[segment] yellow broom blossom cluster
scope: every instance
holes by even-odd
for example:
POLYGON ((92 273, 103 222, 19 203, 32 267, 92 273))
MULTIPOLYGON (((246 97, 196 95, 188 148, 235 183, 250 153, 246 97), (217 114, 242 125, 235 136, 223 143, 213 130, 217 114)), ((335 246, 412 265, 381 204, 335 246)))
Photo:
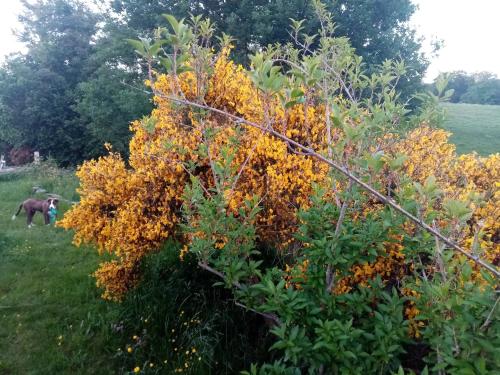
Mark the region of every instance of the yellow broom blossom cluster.
POLYGON ((405 139, 395 144, 394 151, 408 155, 404 168, 405 173, 413 180, 422 183, 430 176, 435 176, 437 183, 443 194, 442 200, 451 199, 467 202, 474 214, 460 234, 460 241, 463 247, 471 250, 496 266, 500 266, 500 154, 493 154, 483 158, 475 153, 457 156, 455 150, 455 146, 448 142, 449 133, 441 129, 435 129, 428 126, 421 126, 408 134, 405 139))
MULTIPOLYGON (((437 184, 442 193, 441 202, 450 199, 467 202, 472 210, 473 215, 465 227, 461 229, 458 240, 463 247, 472 251, 494 265, 500 266, 500 154, 493 154, 487 157, 483 157, 473 154, 457 156, 454 145, 448 142, 450 133, 424 124, 410 132, 402 139, 394 143, 390 143, 389 153, 396 155, 401 153, 407 157, 401 172, 410 177, 414 181, 423 184, 431 176, 436 177, 437 184)), ((379 274, 384 280, 392 280, 400 278, 413 267, 407 267, 403 252, 403 246, 395 239, 394 243, 385 245, 386 255, 379 257, 374 263, 357 265, 352 268, 353 276, 339 281, 335 292, 340 293, 349 291, 352 285, 365 282, 379 274)))

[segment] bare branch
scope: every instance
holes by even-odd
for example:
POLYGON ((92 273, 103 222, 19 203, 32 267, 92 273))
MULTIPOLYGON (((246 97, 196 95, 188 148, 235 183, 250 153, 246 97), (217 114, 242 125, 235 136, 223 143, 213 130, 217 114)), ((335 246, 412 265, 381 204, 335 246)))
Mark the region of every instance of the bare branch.
POLYGON ((282 323, 280 319, 279 319, 277 315, 269 313, 266 313, 260 312, 254 309, 250 308, 249 307, 238 302, 235 302, 235 305, 246 309, 264 317, 265 318, 270 320, 277 325, 281 325, 282 323))
MULTIPOLYGON (((238 302, 235 302, 236 305, 242 307, 246 309, 262 316, 271 321, 277 325, 281 325, 281 321, 276 314, 268 313, 261 312, 242 304, 238 302)), ((198 262, 198 266, 203 269, 219 277, 224 280, 226 280, 226 276, 222 273, 209 266, 209 265, 203 262, 198 262)), ((233 282, 233 284, 236 288, 241 290, 243 289, 242 285, 238 282, 233 282)))
POLYGON ((496 301, 485 321, 481 327, 479 328, 482 330, 484 330, 488 328, 491 323, 493 315, 494 312, 500 300, 500 296, 498 297, 497 297, 496 301))
MULTIPOLYGON (((207 263, 203 262, 198 262, 198 266, 203 269, 219 277, 224 280, 227 280, 226 276, 222 273, 209 266, 207 263)), ((234 280, 233 284, 236 288, 241 289, 239 290, 243 289, 242 285, 239 282, 235 281, 234 280)))

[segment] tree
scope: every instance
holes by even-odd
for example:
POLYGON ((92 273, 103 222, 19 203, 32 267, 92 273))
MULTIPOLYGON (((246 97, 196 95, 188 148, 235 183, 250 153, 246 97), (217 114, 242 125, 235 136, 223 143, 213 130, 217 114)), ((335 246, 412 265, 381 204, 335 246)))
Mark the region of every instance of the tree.
MULTIPOLYGON (((214 21, 219 30, 225 32, 236 39, 236 47, 234 54, 237 62, 248 63, 247 55, 258 48, 274 43, 285 43, 289 41, 290 19, 314 19, 311 1, 295 0, 229 0, 225 1, 209 0, 196 1, 188 0, 162 0, 154 2, 138 0, 114 0, 112 4, 114 11, 123 16, 128 26, 138 31, 138 35, 150 33, 159 23, 159 14, 168 13, 180 17, 188 17, 189 13, 204 15, 214 21)), ((408 67, 408 72, 405 78, 399 82, 399 88, 406 99, 419 88, 422 77, 428 66, 428 61, 420 51, 421 41, 407 22, 417 8, 410 0, 330 0, 325 2, 332 14, 337 27, 335 34, 348 37, 357 54, 361 55, 366 63, 369 71, 373 71, 375 65, 380 65, 387 59, 399 58, 405 61, 408 67)), ((305 31, 311 33, 317 32, 319 25, 317 21, 309 22, 305 31)))
POLYGON ((449 78, 448 89, 452 89, 454 90, 453 94, 449 100, 453 103, 457 103, 461 101, 462 96, 466 93, 470 86, 474 84, 474 78, 469 75, 463 71, 457 71, 450 73, 449 78))
POLYGON ((128 145, 131 135, 129 124, 134 120, 150 112, 152 108, 152 104, 143 84, 142 73, 127 39, 133 37, 132 31, 122 24, 114 23, 110 19, 101 31, 101 35, 96 42, 95 51, 89 59, 88 66, 93 71, 87 80, 79 84, 76 93, 76 104, 75 108, 81 119, 86 125, 89 135, 86 146, 86 154, 92 157, 103 155, 103 143, 110 143, 115 150, 126 156, 128 155, 128 145))
MULTIPOLYGON (((127 157, 128 153, 128 145, 131 135, 129 128, 130 122, 151 110, 151 103, 145 90, 138 90, 125 86, 124 83, 132 81, 130 75, 127 71, 103 65, 94 73, 91 79, 81 83, 78 87, 78 97, 75 109, 80 114, 80 119, 86 123, 89 138, 86 142, 86 154, 96 157, 104 153, 103 143, 110 143, 116 151, 127 157)), ((139 82, 135 84, 139 86, 143 82, 139 82)))
POLYGON ((75 91, 77 84, 88 76, 87 61, 92 51, 98 17, 78 0, 63 0, 49 1, 41 0, 34 3, 23 1, 25 12, 20 18, 23 28, 18 38, 28 46, 27 55, 15 55, 10 57, 2 70, 0 82, 0 100, 5 107, 10 121, 2 123, 3 130, 0 134, 12 145, 35 148, 45 155, 50 155, 63 164, 71 164, 84 158, 85 140, 88 136, 85 126, 79 119, 74 109, 75 101, 75 91))

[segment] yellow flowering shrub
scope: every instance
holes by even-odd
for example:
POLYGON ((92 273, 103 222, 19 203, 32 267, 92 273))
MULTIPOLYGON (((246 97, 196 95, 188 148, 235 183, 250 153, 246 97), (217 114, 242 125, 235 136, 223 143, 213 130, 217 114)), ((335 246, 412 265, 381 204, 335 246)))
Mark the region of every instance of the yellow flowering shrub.
MULTIPOLYGON (((139 120, 131 125, 134 136, 130 143, 130 168, 126 168, 123 160, 113 153, 98 160, 84 163, 76 173, 81 182, 80 191, 81 201, 69 211, 58 225, 75 229, 74 243, 90 242, 97 244, 101 252, 107 251, 117 256, 113 261, 104 263, 95 274, 98 285, 104 288, 104 298, 119 299, 136 281, 138 264, 142 257, 159 246, 166 238, 175 235, 174 229, 179 220, 184 186, 192 175, 198 176, 208 188, 215 185, 210 165, 222 162, 224 146, 236 148, 232 164, 240 174, 234 186, 223 186, 229 207, 235 214, 244 201, 255 195, 261 196, 262 209, 256 223, 260 239, 282 248, 291 240, 296 220, 297 209, 306 205, 314 184, 325 181, 328 170, 326 166, 310 157, 295 153, 288 145, 256 129, 247 128, 239 132, 232 122, 217 114, 208 115, 201 121, 191 108, 175 108, 160 94, 154 98, 157 105, 151 116, 152 129, 139 120), (232 139, 238 136, 238 147, 233 146, 232 139), (212 135, 207 139, 207 129, 213 130, 212 135), (196 163, 196 167, 189 169, 189 162, 196 163), (203 144, 208 144, 206 152, 201 149, 203 144)), ((224 109, 256 122, 261 121, 264 115, 263 106, 255 89, 243 68, 230 62, 225 51, 216 63, 205 100, 211 106, 224 109)), ((321 108, 309 108, 306 113, 299 106, 285 113, 277 103, 273 103, 273 123, 285 128, 286 134, 302 142, 305 136, 318 143, 322 138, 321 108), (308 133, 301 128, 306 117, 308 125, 308 133)), ((191 88, 197 86, 191 72, 180 75, 180 85, 186 98, 195 95, 191 88)), ((171 76, 160 75, 155 85, 156 90, 168 94, 172 87, 171 76)))
MULTIPOLYGON (((404 67, 398 63, 386 63, 370 78, 361 73, 362 66, 345 39, 328 36, 334 27, 320 2, 316 3, 318 15, 326 27, 313 54, 287 46, 275 46, 251 57, 251 72, 229 60, 229 38, 221 37, 222 50, 217 55, 208 43, 211 28, 194 16, 191 27, 166 15, 172 29, 158 28, 153 45, 149 40, 130 41, 149 68, 146 85, 152 89, 155 107, 150 116, 131 124, 130 159, 126 162, 116 153, 84 163, 78 170, 81 201, 69 211, 58 225, 75 231, 74 244, 90 243, 109 254, 94 275, 105 299, 119 300, 139 282, 141 268, 157 273, 144 258, 172 239, 180 245, 177 263, 167 252, 169 266, 188 271, 185 285, 202 281, 192 279, 193 266, 214 276, 230 291, 237 305, 264 317, 276 342, 269 348, 282 354, 271 367, 264 365, 261 372, 290 372, 391 373, 401 365, 413 343, 430 347, 432 351, 424 360, 437 353, 437 363, 458 363, 457 356, 465 352, 464 359, 473 362, 462 348, 484 346, 492 364, 497 356, 488 346, 471 340, 473 330, 484 340, 498 336, 493 330, 484 336, 490 322, 490 305, 496 286, 484 277, 466 261, 435 243, 428 227, 410 219, 409 211, 455 241, 493 263, 498 264, 499 154, 484 158, 474 155, 457 156, 445 131, 427 126, 424 119, 434 118, 434 106, 442 96, 429 95, 417 120, 424 124, 403 135, 391 131, 410 120, 395 87, 404 67), (471 322, 484 321, 482 327, 467 327, 471 322), (375 189, 388 196, 378 202, 375 189), (475 306, 462 302, 474 295, 475 306), (453 341, 458 350, 441 347, 453 341), (166 74, 153 71, 160 65, 166 74), (351 361, 356 355, 364 360, 351 361)), ((196 371, 187 361, 175 371, 196 371)), ((177 346, 172 351, 189 355, 195 351, 177 346)), ((138 292, 153 288, 146 280, 138 292)), ((298 38, 301 22, 293 23, 298 38)))
MULTIPOLYGON (((231 165, 237 180, 227 180, 221 187, 229 210, 236 214, 245 201, 256 195, 261 198, 261 209, 255 224, 259 241, 283 250, 291 243, 297 226, 297 210, 307 207, 314 184, 331 186, 328 167, 312 157, 298 153, 289 145, 257 129, 240 125, 217 113, 210 112, 201 116, 195 108, 172 104, 166 97, 179 87, 184 98, 191 99, 198 97, 196 75, 189 71, 175 77, 159 74, 154 85, 156 106, 149 119, 134 122, 130 127, 134 135, 130 143, 130 167, 115 153, 83 164, 76 173, 81 182, 80 191, 81 201, 69 211, 59 225, 67 229, 75 229, 74 244, 95 243, 100 250, 113 254, 114 259, 101 265, 95 274, 98 286, 104 288, 104 298, 119 299, 138 281, 138 266, 142 258, 170 237, 177 236, 175 229, 180 220, 184 188, 192 176, 198 177, 207 189, 216 187, 212 166, 224 163, 224 150, 232 150, 231 165)), ((490 261, 498 263, 499 251, 498 245, 499 205, 498 175, 500 159, 497 154, 484 159, 474 155, 456 157, 453 145, 448 143, 448 133, 422 125, 403 139, 390 145, 390 152, 408 155, 403 171, 416 181, 422 181, 433 174, 448 198, 464 199, 474 191, 483 194, 483 203, 475 211, 474 221, 482 225, 481 247, 490 261)), ((215 63, 203 99, 206 105, 226 111, 256 123, 261 123, 267 118, 274 128, 296 141, 308 145, 321 152, 326 151, 325 112, 321 104, 299 104, 285 110, 276 97, 264 100, 243 68, 229 61, 227 49, 222 51, 215 63)), ((404 269, 402 246, 396 243, 387 246, 387 257, 382 257, 372 264, 361 264, 354 267, 352 279, 339 281, 336 292, 347 291, 352 283, 362 283, 378 274, 387 279, 401 276, 404 269)), ((470 248, 474 235, 472 228, 464 236, 463 243, 470 248)), ((223 238, 217 240, 219 250, 223 249, 225 242, 223 238)), ((339 139, 340 135, 335 133, 333 139, 339 139)), ((178 240, 189 241, 189 237, 178 240)))

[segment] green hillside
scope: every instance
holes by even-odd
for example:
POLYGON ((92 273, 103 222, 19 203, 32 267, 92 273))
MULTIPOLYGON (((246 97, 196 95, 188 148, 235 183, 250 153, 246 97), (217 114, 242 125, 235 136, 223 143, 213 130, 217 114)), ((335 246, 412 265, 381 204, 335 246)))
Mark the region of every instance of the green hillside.
POLYGON ((492 153, 500 152, 500 106, 488 105, 464 104, 454 104, 448 103, 444 105, 447 111, 447 119, 443 127, 452 132, 451 140, 457 147, 457 152, 461 154, 475 151, 481 155, 488 155, 492 153))

